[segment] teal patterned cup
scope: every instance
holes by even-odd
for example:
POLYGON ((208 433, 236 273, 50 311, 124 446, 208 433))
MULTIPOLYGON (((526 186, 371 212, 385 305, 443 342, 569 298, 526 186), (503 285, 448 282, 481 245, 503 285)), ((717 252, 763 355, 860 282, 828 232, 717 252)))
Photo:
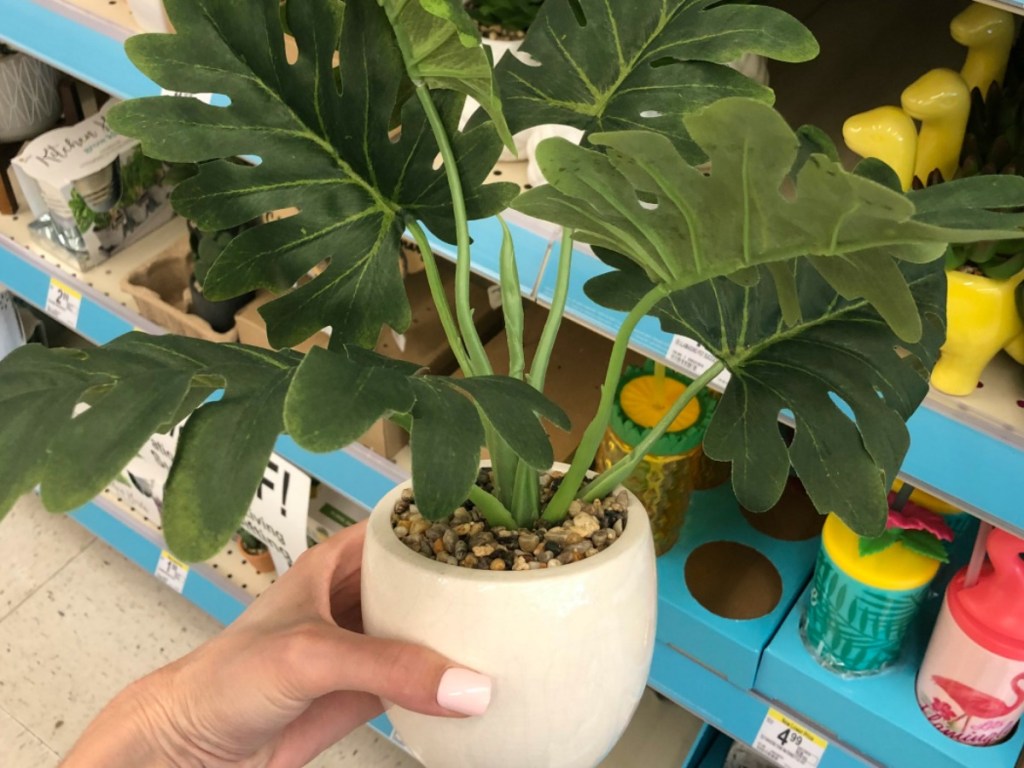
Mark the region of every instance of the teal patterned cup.
POLYGON ((864 556, 859 554, 859 537, 835 516, 830 514, 823 529, 822 542, 816 565, 809 604, 801 626, 805 644, 821 665, 843 676, 861 676, 879 673, 898 659, 905 635, 926 596, 926 591, 938 568, 938 561, 923 557, 897 543, 880 552, 864 556))

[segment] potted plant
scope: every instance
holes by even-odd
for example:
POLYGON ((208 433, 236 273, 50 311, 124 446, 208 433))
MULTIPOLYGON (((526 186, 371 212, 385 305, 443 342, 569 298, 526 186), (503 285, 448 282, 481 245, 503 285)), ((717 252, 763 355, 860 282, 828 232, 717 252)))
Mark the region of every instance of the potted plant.
POLYGON ((189 282, 190 312, 203 318, 216 333, 225 333, 235 326, 235 314, 254 298, 255 293, 251 291, 243 295, 217 301, 208 299, 203 292, 203 285, 211 267, 227 245, 244 230, 252 226, 251 222, 236 227, 209 232, 201 231, 192 220, 188 225, 192 277, 189 282))
MULTIPOLYGON (((949 394, 966 395, 975 390, 984 368, 1003 349, 1019 363, 1024 364, 1024 306, 1019 300, 1024 282, 1024 239, 1005 241, 986 241, 951 246, 946 257, 949 286, 947 309, 949 325, 945 344, 933 375, 934 387, 949 394)), ((1020 134, 1021 119, 1024 114, 1024 45, 1018 40, 1011 49, 1004 83, 993 82, 984 97, 977 89, 972 90, 970 115, 956 178, 998 174, 1021 175, 1024 171, 1024 138, 1020 134)))
POLYGON ((237 540, 241 554, 246 561, 260 573, 272 572, 275 568, 271 554, 265 543, 243 528, 239 528, 237 532, 237 540))
POLYGON ((19 142, 35 137, 53 126, 60 116, 61 106, 57 88, 57 76, 54 70, 44 63, 0 42, 0 104, 5 105, 0 115, 0 143, 19 142))
POLYGON ((404 741, 430 765, 593 766, 622 732, 643 689, 652 650, 656 599, 650 527, 620 483, 694 395, 725 367, 733 373, 704 441, 710 457, 733 463, 732 485, 742 506, 755 511, 773 507, 794 467, 818 510, 835 511, 857 534, 882 534, 888 510, 886 494, 908 446, 905 421, 921 401, 943 336, 944 274, 940 258, 949 242, 1018 237, 1021 218, 1004 210, 1024 202, 1024 179, 967 179, 906 195, 880 162, 846 173, 828 141, 812 128, 794 132, 766 102, 772 94, 720 64, 750 50, 793 61, 815 55, 814 38, 792 17, 770 7, 681 0, 663 6, 632 0, 609 6, 594 0, 545 4, 523 43, 536 67, 507 56, 494 71, 470 20, 457 2, 288 2, 287 19, 299 52, 293 65, 285 54, 278 0, 253 3, 249 23, 239 26, 233 3, 166 0, 176 34, 132 38, 128 51, 144 72, 171 92, 222 92, 228 107, 173 96, 120 104, 110 120, 159 160, 202 163, 172 194, 177 210, 210 230, 236 226, 266 212, 295 206, 297 214, 242 232, 222 251, 203 282, 206 295, 219 299, 261 287, 285 293, 262 308, 271 344, 281 352, 167 336, 128 335, 92 351, 19 349, 0 365, 0 510, 37 485, 50 510, 71 510, 99 492, 149 435, 187 419, 165 493, 164 532, 173 551, 191 561, 208 557, 227 541, 243 519, 279 433, 314 451, 338 450, 385 416, 411 432, 412 480, 386 497, 371 516, 364 555, 363 606, 367 631, 422 641, 495 679, 487 716, 447 722, 391 710, 404 741), (512 236, 506 236, 499 259, 511 375, 496 377, 471 320, 469 221, 498 214, 509 207, 563 226, 552 310, 529 372, 523 361, 521 291, 512 236), (590 243, 611 270, 587 284, 592 300, 625 313, 608 361, 580 361, 606 369, 601 400, 569 467, 555 467, 541 418, 565 428, 564 414, 543 395, 546 370, 569 293, 574 242, 590 243), (720 359, 692 383, 630 456, 593 479, 587 473, 605 429, 631 333, 647 315, 702 342, 720 359), (407 229, 420 247, 439 318, 466 377, 443 378, 370 352, 384 323, 401 332, 410 321, 399 268, 400 240, 407 229), (550 122, 573 125, 586 134, 584 146, 549 139, 537 151, 550 185, 521 194, 514 185, 483 183, 514 130, 550 122), (444 296, 425 227, 457 245, 455 310, 444 296), (330 347, 301 355, 285 349, 330 325, 330 347), (796 436, 788 447, 776 426, 783 409, 795 417, 796 436), (464 130, 457 126, 464 101, 471 94, 483 107, 464 130), (589 56, 618 39, 623 56, 589 56), (327 269, 293 289, 312 267, 330 259, 327 269), (260 158, 252 167, 230 162, 235 155, 260 158), (485 442, 493 464, 478 464, 485 442))

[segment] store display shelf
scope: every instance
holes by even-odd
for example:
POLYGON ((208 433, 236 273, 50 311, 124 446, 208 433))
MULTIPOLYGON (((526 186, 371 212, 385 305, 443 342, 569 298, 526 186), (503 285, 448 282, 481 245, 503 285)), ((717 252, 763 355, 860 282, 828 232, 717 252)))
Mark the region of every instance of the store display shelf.
MULTIPOLYGON (((273 582, 273 574, 259 574, 229 545, 211 560, 191 565, 184 578, 181 594, 223 624, 228 624, 238 616, 250 602, 273 582)), ((167 551, 158 523, 130 508, 108 490, 71 514, 77 522, 149 573, 155 573, 167 551)))
MULTIPOLYGON (((707 722, 712 727, 748 744, 753 744, 770 708, 786 710, 783 705, 770 702, 756 693, 736 686, 675 648, 659 641, 655 649, 650 686, 707 722)), ((830 739, 821 760, 814 768, 863 768, 877 765, 860 757, 839 741, 830 739)), ((803 720, 791 712, 785 713, 797 720, 803 720)))
POLYGON ((810 578, 819 547, 816 522, 818 517, 796 482, 792 482, 777 510, 756 519, 762 531, 752 526, 750 514, 742 512, 728 485, 693 494, 679 541, 673 549, 657 559, 659 599, 657 639, 680 650, 740 688, 752 688, 764 646, 768 644, 810 578), (778 521, 783 514, 806 522, 798 540, 784 540, 764 520, 778 521))
POLYGON ((809 598, 809 588, 765 651, 755 688, 765 699, 782 701, 796 712, 814 712, 810 724, 825 735, 839 733, 851 748, 882 765, 892 768, 1009 768, 1014 765, 1024 746, 1024 729, 1018 729, 1008 741, 990 747, 974 747, 961 744, 944 736, 927 722, 916 701, 915 679, 924 651, 928 627, 921 625, 910 635, 901 661, 881 674, 855 679, 844 679, 822 668, 807 651, 800 633, 800 620, 809 598))
MULTIPOLYGON (((57 246, 42 243, 32 236, 29 226, 33 218, 30 211, 26 208, 22 213, 11 216, 0 216, 0 283, 44 312, 48 310, 48 299, 54 281, 80 295, 80 307, 72 329, 96 344, 102 344, 134 329, 160 335, 166 331, 136 312, 134 300, 121 289, 124 277, 153 254, 165 248, 185 235, 184 221, 173 221, 88 272, 80 272, 56 255, 57 246)), ((55 318, 70 326, 66 315, 55 318)))
POLYGON ((125 98, 160 94, 160 89, 132 65, 123 49, 124 33, 114 21, 90 12, 81 6, 60 0, 0 0, 0 39, 114 96, 125 98))
POLYGON ((978 2, 1005 10, 1020 15, 1024 15, 1024 0, 977 0, 978 2))

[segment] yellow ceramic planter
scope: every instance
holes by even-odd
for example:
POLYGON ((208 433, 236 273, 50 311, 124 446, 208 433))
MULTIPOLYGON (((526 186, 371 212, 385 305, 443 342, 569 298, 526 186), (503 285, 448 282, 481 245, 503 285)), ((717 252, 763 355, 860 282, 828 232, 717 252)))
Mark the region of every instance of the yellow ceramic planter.
POLYGON ((1016 307, 1015 290, 1024 279, 1024 269, 1011 278, 1001 281, 959 271, 948 272, 947 319, 947 338, 941 350, 940 358, 931 376, 931 384, 941 392, 952 395, 967 395, 976 388, 983 369, 998 352, 1004 349, 1017 361, 1024 364, 1024 324, 1016 307))

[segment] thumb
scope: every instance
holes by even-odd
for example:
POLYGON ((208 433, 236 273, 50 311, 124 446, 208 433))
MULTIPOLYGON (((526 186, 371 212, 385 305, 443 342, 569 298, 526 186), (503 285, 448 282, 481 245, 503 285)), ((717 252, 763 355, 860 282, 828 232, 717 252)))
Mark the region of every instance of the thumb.
POLYGON ((490 704, 492 685, 489 677, 457 665, 449 659, 423 646, 395 640, 372 637, 324 624, 306 633, 297 668, 288 671, 297 675, 295 681, 310 700, 338 691, 358 691, 371 693, 407 709, 429 715, 446 716, 473 716, 483 714, 490 704))

